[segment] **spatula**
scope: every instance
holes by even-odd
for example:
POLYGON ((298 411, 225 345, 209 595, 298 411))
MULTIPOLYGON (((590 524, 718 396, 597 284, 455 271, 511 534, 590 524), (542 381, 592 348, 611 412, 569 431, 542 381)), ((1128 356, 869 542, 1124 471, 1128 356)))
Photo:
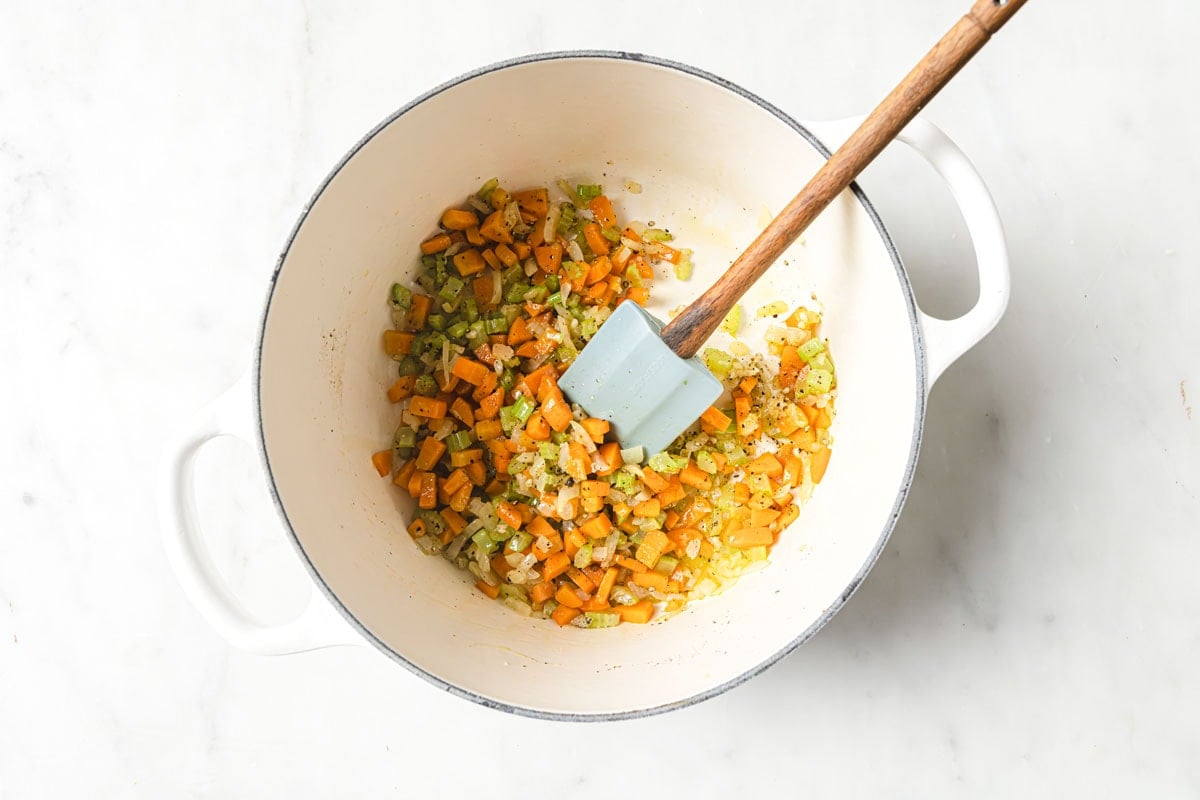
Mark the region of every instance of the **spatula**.
POLYGON ((710 288, 665 326, 634 302, 623 302, 581 352, 559 382, 569 399, 581 405, 589 414, 609 420, 623 448, 641 447, 647 457, 663 450, 721 396, 722 385, 695 355, 737 302, 818 216, 982 47, 1027 0, 978 0, 967 13, 921 60, 710 288))

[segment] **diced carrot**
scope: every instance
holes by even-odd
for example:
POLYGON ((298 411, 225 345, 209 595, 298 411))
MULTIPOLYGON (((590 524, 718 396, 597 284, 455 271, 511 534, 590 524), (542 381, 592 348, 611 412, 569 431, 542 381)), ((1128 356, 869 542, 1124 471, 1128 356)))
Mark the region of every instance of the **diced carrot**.
POLYGON ((551 614, 551 619, 560 626, 564 627, 570 624, 572 620, 580 614, 580 610, 560 603, 551 614))
POLYGON ((602 194, 595 197, 589 202, 589 208, 592 212, 597 223, 602 227, 613 227, 618 223, 611 202, 608 197, 602 194))
POLYGON ((656 498, 651 498, 635 505, 633 509, 634 516, 644 518, 655 518, 661 511, 661 502, 656 498))
POLYGON ((749 396, 743 392, 736 390, 732 393, 734 402, 735 412, 735 418, 740 433, 743 424, 750 412, 751 404, 749 396))
POLYGON ((745 468, 748 473, 755 474, 763 474, 771 478, 778 478, 784 473, 784 466, 773 453, 764 453, 748 463, 745 468))
POLYGON ((611 255, 611 260, 614 268, 622 272, 635 252, 631 248, 621 243, 611 255))
POLYGON ((495 254, 499 260, 504 266, 509 267, 514 266, 519 260, 515 252, 505 244, 498 244, 495 248, 495 254))
POLYGON ((603 469, 597 471, 597 475, 601 477, 607 476, 612 474, 623 465, 623 460, 620 453, 620 446, 618 442, 609 442, 598 446, 598 454, 599 458, 605 465, 603 469))
MULTIPOLYGON (((596 256, 607 256, 610 251, 610 246, 609 242, 602 234, 600 225, 593 222, 584 225, 583 232, 588 246, 596 256)), ((589 280, 589 284, 596 282, 589 280)))
POLYGON ((406 398, 412 396, 416 375, 400 376, 387 391, 387 396, 390 402, 397 403, 406 398))
POLYGON ((384 349, 389 356, 402 356, 411 353, 412 345, 415 337, 415 333, 392 330, 386 330, 383 335, 384 349))
POLYGON ((493 586, 482 580, 477 580, 475 585, 483 594, 492 599, 496 599, 499 595, 499 586, 493 586))
POLYGON ((667 488, 661 492, 657 493, 656 497, 663 507, 668 507, 686 498, 687 494, 678 476, 672 476, 667 488))
POLYGON ((632 262, 641 279, 652 280, 654 276, 653 269, 641 254, 636 254, 632 260, 632 262))
POLYGON ((752 509, 750 513, 750 518, 749 522, 751 527, 768 527, 774 523, 780 516, 780 512, 773 509, 752 509))
POLYGON ((757 386, 758 380, 756 376, 747 376, 742 379, 738 386, 741 391, 748 394, 757 386))
POLYGON ((497 415, 503 402, 504 390, 500 388, 480 401, 479 408, 476 414, 477 419, 491 419, 497 415))
POLYGON ((619 556, 615 559, 615 563, 635 573, 647 571, 647 567, 639 561, 625 556, 619 556))
POLYGON ((480 273, 486 268, 487 264, 478 250, 474 249, 468 249, 453 256, 452 260, 456 269, 461 276, 466 277, 480 273))
MULTIPOLYGON (((501 474, 497 474, 484 488, 484 492, 490 497, 494 497, 504 493, 507 489, 509 481, 509 476, 501 474)), ((482 477, 479 484, 482 485, 482 477)))
POLYGON ((557 532, 544 517, 534 516, 532 520, 526 525, 526 531, 534 537, 543 536, 549 538, 557 535, 557 532))
POLYGON ((449 413, 470 429, 475 425, 474 412, 470 404, 461 397, 457 397, 450 405, 449 413))
POLYGON ((555 590, 554 584, 549 581, 543 581, 534 585, 530 590, 530 600, 535 604, 543 603, 553 597, 555 590))
POLYGON ((477 439, 481 441, 487 441, 499 437, 502 433, 502 428, 501 423, 497 420, 478 420, 475 424, 475 434, 477 439))
POLYGON ((550 338, 543 338, 527 342, 518 347, 515 351, 517 355, 523 358, 537 358, 548 354, 554 351, 558 345, 556 341, 550 338))
POLYGON ((667 587, 668 577, 657 572, 648 571, 641 573, 635 573, 631 578, 631 582, 644 588, 653 589, 661 591, 665 591, 667 587))
POLYGON ((408 525, 407 529, 411 537, 415 539, 427 534, 427 525, 424 519, 415 519, 408 525))
POLYGON ((725 431, 732 421, 724 412, 714 407, 710 407, 700 417, 702 427, 706 426, 707 432, 719 433, 725 431))
POLYGON ((465 467, 472 463, 481 462, 483 458, 483 450, 480 448, 468 448, 450 454, 450 464, 452 468, 465 467))
POLYGON ((539 441, 546 441, 550 439, 550 428, 541 413, 535 411, 526 422, 525 431, 532 440, 539 441))
POLYGON ((465 237, 468 243, 477 247, 484 245, 486 240, 482 236, 477 225, 465 229, 465 237))
POLYGON ((447 448, 446 444, 432 436, 429 436, 422 441, 416 460, 418 468, 426 471, 432 470, 447 448))
POLYGON ((581 497, 587 498, 590 497, 605 498, 610 494, 611 486, 607 481, 590 480, 579 483, 581 497))
POLYGON ((603 443, 605 435, 609 432, 611 425, 609 421, 602 419, 589 417, 582 420, 581 425, 589 435, 593 442, 597 444, 603 443))
POLYGON ((819 429, 825 429, 830 427, 832 423, 832 418, 827 408, 822 407, 820 410, 815 426, 819 429))
POLYGON ((747 548, 772 545, 774 541, 774 534, 768 527, 743 527, 726 534, 726 540, 731 546, 739 548, 747 548))
POLYGON ((446 401, 438 398, 432 398, 421 396, 414 396, 410 402, 409 410, 412 414, 430 419, 441 419, 445 417, 447 410, 447 405, 446 401))
POLYGON ((480 226, 480 234, 485 238, 501 244, 512 244, 513 240, 512 233, 505 224, 503 210, 498 210, 488 216, 480 226))
POLYGON ((529 329, 526 319, 523 317, 519 317, 510 325, 508 333, 508 346, 515 347, 533 338, 533 334, 529 329))
POLYGON ((547 273, 557 273, 561 268, 563 248, 559 242, 555 241, 556 242, 534 247, 534 255, 537 263, 540 269, 547 273))
POLYGON ((451 369, 452 374, 474 385, 481 385, 488 374, 494 374, 493 370, 485 365, 461 355, 456 358, 451 369))
POLYGON ((526 242, 522 241, 511 242, 514 251, 519 259, 523 260, 529 257, 532 252, 532 246, 526 242))
POLYGON ((577 609, 581 607, 583 602, 579 597, 574 589, 569 584, 562 584, 555 594, 555 599, 563 606, 577 609))
POLYGON ((426 295, 420 294, 414 294, 412 297, 408 315, 407 314, 406 325, 414 330, 420 330, 424 328, 427 320, 428 314, 432 306, 432 298, 426 295))
POLYGON ((418 500, 418 506, 423 509, 432 509, 436 507, 437 503, 437 476, 431 472, 423 472, 421 478, 420 490, 418 500))
POLYGON ((521 209, 532 213, 543 218, 549 210, 549 201, 548 190, 543 187, 512 192, 511 199, 516 202, 521 209))
POLYGON ((669 484, 669 480, 661 476, 649 466, 643 469, 643 481, 646 486, 651 492, 656 493, 660 492, 666 489, 669 484))
POLYGON ((823 446, 814 453, 810 464, 810 471, 814 483, 820 483, 827 469, 831 453, 831 449, 823 446))
POLYGON ((460 513, 464 512, 470 500, 473 486, 470 482, 460 488, 452 494, 449 505, 452 509, 460 513))
POLYGON ((381 477, 386 477, 391 472, 392 454, 392 450, 389 449, 376 452, 371 456, 372 463, 381 477))
POLYGON ((657 562, 668 542, 666 535, 662 531, 652 530, 646 533, 642 542, 638 547, 635 553, 636 560, 652 569, 657 562))
POLYGON ((799 457, 794 455, 788 457, 785 462, 784 471, 782 478, 786 483, 793 487, 798 487, 802 481, 803 477, 803 462, 799 457))
POLYGON ((562 400, 550 397, 540 408, 547 423, 557 432, 563 432, 568 428, 573 417, 569 406, 562 400))
POLYGON ((464 469, 460 468, 453 470, 444 482, 445 489, 450 495, 457 491, 463 486, 469 484, 469 479, 464 469))
POLYGON ((543 575, 545 580, 553 580, 566 572, 572 566, 570 557, 564 552, 559 552, 551 555, 544 561, 543 575))
POLYGON ((555 382, 556 389, 557 371, 553 364, 546 364, 525 376, 525 380, 535 396, 540 392, 543 382, 548 379, 555 382))
POLYGON ((644 624, 649 622, 654 613, 654 604, 648 599, 644 599, 630 606, 616 606, 616 610, 620 617, 622 622, 638 624, 644 624))
POLYGON ((596 539, 604 539, 613 529, 611 519, 605 514, 597 514, 589 519, 581 525, 578 529, 580 533, 589 538, 596 539))
POLYGON ((469 210, 453 209, 449 209, 443 213, 441 221, 442 226, 450 230, 459 231, 464 231, 473 226, 478 225, 478 219, 475 213, 469 210))
POLYGON ((679 264, 682 257, 682 252, 675 248, 669 246, 665 244, 659 243, 661 249, 660 258, 672 264, 679 264))
POLYGON ((649 299, 649 289, 646 287, 636 287, 630 286, 625 293, 625 298, 634 302, 643 307, 647 306, 649 299))
POLYGON ((462 532, 466 527, 468 523, 459 513, 450 508, 442 508, 439 512, 452 535, 456 536, 462 532))
POLYGON ((422 253, 426 255, 430 255, 447 249, 451 244, 451 239, 449 235, 445 233, 440 233, 421 243, 420 248, 422 253))
POLYGON ((496 553, 490 560, 491 568, 502 580, 506 578, 508 574, 512 569, 502 553, 496 553))
POLYGON ((590 594, 595 590, 596 586, 589 576, 579 569, 572 566, 567 571, 567 577, 579 587, 583 591, 590 594))
POLYGON ((680 513, 674 510, 670 510, 665 513, 663 525, 664 529, 671 530, 677 527, 681 517, 680 513))
POLYGON ((614 567, 609 567, 605 572, 597 587, 595 598, 603 602, 607 602, 619 572, 618 568, 614 567))
POLYGON ((598 285, 608 277, 612 271, 613 265, 609 258, 605 255, 599 255, 591 264, 585 280, 585 286, 591 286, 598 285))
POLYGON ((750 491, 748 485, 744 482, 738 482, 734 484, 734 498, 736 502, 740 504, 748 502, 750 498, 750 491))
POLYGON ((409 459, 397 469, 392 484, 407 488, 409 481, 416 470, 415 459, 409 459))
POLYGON ((800 407, 805 416, 808 421, 810 426, 815 428, 820 415, 820 409, 813 405, 801 405, 800 407))
POLYGON ((601 611, 609 608, 609 604, 606 600, 602 600, 595 596, 585 601, 581 607, 581 611, 601 611))
POLYGON ((709 491, 712 487, 712 480, 710 476, 696 465, 694 461, 689 460, 687 466, 680 471, 679 476, 680 481, 683 485, 692 487, 704 491, 709 491))
POLYGON ((510 502, 502 501, 496 502, 496 514, 505 524, 514 529, 520 529, 523 523, 523 520, 516 505, 510 502))

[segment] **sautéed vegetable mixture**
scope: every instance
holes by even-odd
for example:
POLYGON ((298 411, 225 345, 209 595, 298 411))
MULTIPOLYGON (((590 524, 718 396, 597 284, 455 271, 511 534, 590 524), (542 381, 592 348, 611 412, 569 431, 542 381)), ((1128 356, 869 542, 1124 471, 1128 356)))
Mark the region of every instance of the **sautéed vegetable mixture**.
MULTIPOLYGON (((767 353, 754 353, 736 339, 727 350, 705 349, 702 359, 728 390, 728 399, 713 406, 662 454, 621 449, 606 422, 567 402, 556 381, 620 302, 648 303, 656 267, 667 267, 679 281, 691 277, 691 251, 674 247, 669 231, 635 222, 622 224, 600 185, 555 185, 566 199, 553 202, 548 187, 509 192, 494 179, 440 218, 440 232, 420 244, 421 271, 413 287, 396 283, 389 292, 393 328, 383 332, 383 348, 398 364, 398 377, 386 392, 399 420, 390 446, 373 455, 377 471, 415 499, 418 508, 408 530, 423 551, 440 554, 472 575, 479 591, 520 613, 589 629, 644 622, 724 589, 743 573, 764 564, 781 531, 798 517, 800 503, 822 479, 829 461, 837 379, 816 311, 775 302, 757 310, 759 315, 784 319, 766 331, 767 353)), ((726 319, 722 328, 735 338, 742 322, 740 305, 726 319)))

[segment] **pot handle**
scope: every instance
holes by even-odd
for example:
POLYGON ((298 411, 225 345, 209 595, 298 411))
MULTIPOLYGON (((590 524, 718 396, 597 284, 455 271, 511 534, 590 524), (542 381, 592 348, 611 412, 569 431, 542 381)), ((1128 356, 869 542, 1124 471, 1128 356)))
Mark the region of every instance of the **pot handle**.
MULTIPOLYGON (((974 307, 954 320, 938 319, 918 310, 926 352, 927 391, 947 367, 982 339, 998 322, 1006 308, 1010 293, 1010 268, 1004 232, 998 210, 982 178, 962 150, 940 128, 918 116, 896 137, 927 160, 947 183, 958 205, 974 247, 978 271, 979 295, 974 307)), ((863 117, 803 124, 829 147, 836 147, 856 129, 863 117)))
POLYGON ((172 568, 187 597, 212 628, 231 645, 261 655, 282 655, 341 645, 365 643, 316 590, 312 592, 307 607, 294 620, 278 625, 262 625, 244 608, 223 579, 204 544, 197 522, 194 476, 195 458, 206 443, 227 434, 252 443, 254 434, 249 418, 250 398, 250 375, 248 371, 229 389, 197 413, 184 425, 168 437, 161 456, 157 489, 157 501, 165 551, 172 568))

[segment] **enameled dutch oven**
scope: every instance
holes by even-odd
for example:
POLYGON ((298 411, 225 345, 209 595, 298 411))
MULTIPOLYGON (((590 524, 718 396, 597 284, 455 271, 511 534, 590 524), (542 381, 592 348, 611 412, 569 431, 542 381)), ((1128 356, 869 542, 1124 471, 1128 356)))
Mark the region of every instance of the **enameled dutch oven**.
MULTIPOLYGON (((397 419, 383 396, 395 373, 378 342, 388 324, 387 289, 416 269, 415 249, 442 210, 494 175, 511 187, 550 184, 557 178, 606 184, 628 219, 655 220, 695 250, 693 279, 658 281, 652 308, 661 318, 710 283, 855 126, 855 121, 804 125, 743 89, 691 67, 628 53, 572 52, 531 56, 487 67, 439 87, 396 112, 356 144, 317 190, 287 242, 270 285, 254 365, 244 380, 204 410, 167 445, 159 494, 167 552, 187 595, 217 631, 233 644, 260 653, 289 653, 331 645, 370 643, 421 677, 462 697, 516 713, 566 719, 620 718, 673 709, 713 696, 760 672, 808 640, 847 601, 879 555, 905 501, 920 447, 928 390, 942 370, 995 326, 1007 303, 1009 279, 1003 230, 987 190, 965 156, 938 130, 918 118, 900 138, 923 154, 951 186, 975 245, 981 295, 972 311, 950 322, 921 313, 893 244, 866 196, 846 191, 743 301, 748 310, 775 299, 820 304, 839 373, 835 444, 829 471, 798 519, 781 537, 766 568, 742 578, 733 588, 659 623, 586 631, 520 616, 474 590, 467 574, 419 551, 405 531, 412 502, 374 472, 369 455, 390 438, 397 419), (225 433, 255 441, 285 529, 319 589, 301 617, 281 627, 260 626, 234 599, 207 555, 195 523, 191 462, 204 441, 225 433), (626 179, 641 184, 640 194, 623 190, 626 179)), ((758 321, 741 336, 759 348, 766 324, 758 321)))

